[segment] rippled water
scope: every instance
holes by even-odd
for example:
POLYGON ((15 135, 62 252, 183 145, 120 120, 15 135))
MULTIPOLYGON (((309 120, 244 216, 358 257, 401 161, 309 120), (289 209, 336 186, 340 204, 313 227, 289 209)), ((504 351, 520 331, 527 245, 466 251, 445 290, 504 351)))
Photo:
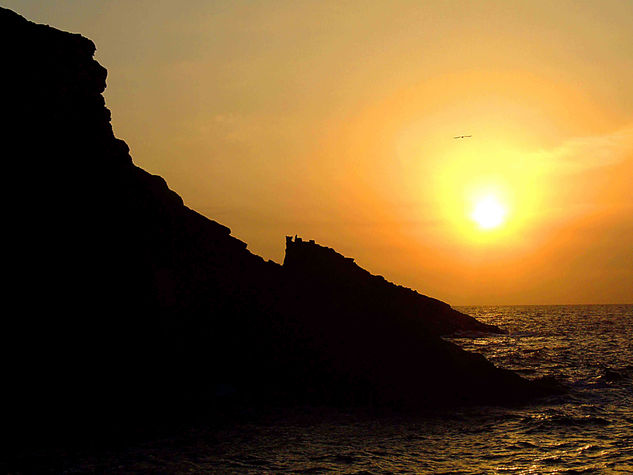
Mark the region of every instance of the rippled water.
POLYGON ((515 370, 527 377, 553 376, 570 386, 569 394, 550 398, 533 405, 510 408, 484 407, 446 411, 423 416, 327 411, 312 408, 250 417, 246 414, 240 423, 211 431, 202 430, 185 436, 147 443, 126 451, 98 457, 86 457, 66 471, 202 473, 530 473, 633 473, 633 305, 593 306, 472 307, 460 309, 485 322, 496 324, 509 331, 509 335, 453 340, 467 349, 480 352, 497 365, 515 370))

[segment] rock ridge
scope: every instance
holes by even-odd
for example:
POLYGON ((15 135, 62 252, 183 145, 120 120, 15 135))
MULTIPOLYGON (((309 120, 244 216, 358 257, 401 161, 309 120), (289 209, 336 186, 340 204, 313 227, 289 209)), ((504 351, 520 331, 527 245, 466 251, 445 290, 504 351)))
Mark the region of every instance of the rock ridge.
POLYGON ((353 258, 344 256, 331 248, 317 244, 314 240, 304 240, 300 237, 286 236, 286 247, 283 265, 284 270, 297 275, 297 278, 315 280, 343 287, 366 290, 368 299, 389 302, 392 306, 390 310, 393 315, 393 303, 400 302, 404 313, 412 317, 424 320, 430 332, 439 335, 449 335, 456 332, 471 333, 505 333, 505 331, 494 325, 486 324, 455 310, 445 302, 423 295, 412 289, 389 282, 382 275, 373 275, 355 263, 353 258))

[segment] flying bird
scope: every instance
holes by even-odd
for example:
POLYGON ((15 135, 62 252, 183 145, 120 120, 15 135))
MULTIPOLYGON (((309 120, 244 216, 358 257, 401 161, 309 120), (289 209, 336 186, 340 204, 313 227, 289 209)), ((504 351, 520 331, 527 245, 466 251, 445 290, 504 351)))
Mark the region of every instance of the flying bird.
POLYGON ((460 139, 472 137, 472 135, 462 135, 460 136, 455 136, 452 138, 456 139, 460 139))

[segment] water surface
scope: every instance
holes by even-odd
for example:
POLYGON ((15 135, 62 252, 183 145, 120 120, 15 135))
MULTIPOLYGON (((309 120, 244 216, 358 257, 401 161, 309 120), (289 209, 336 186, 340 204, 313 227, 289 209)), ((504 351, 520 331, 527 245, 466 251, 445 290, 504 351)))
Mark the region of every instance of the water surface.
POLYGON ((516 407, 475 407, 413 415, 306 408, 250 415, 245 412, 240 422, 214 429, 200 429, 180 437, 148 442, 122 452, 79 457, 64 468, 67 473, 79 472, 260 473, 457 473, 465 474, 502 473, 633 473, 633 305, 628 305, 592 306, 465 307, 460 309, 487 323, 496 324, 509 331, 507 335, 452 339, 467 349, 482 353, 496 365, 514 370, 529 378, 547 376, 556 378, 569 387, 569 394, 545 399, 531 405, 516 407))

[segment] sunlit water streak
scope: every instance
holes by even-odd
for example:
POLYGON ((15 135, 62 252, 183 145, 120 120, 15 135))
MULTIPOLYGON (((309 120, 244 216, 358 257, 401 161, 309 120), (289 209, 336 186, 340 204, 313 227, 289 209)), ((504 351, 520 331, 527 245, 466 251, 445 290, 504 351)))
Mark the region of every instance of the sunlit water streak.
POLYGON ((633 473, 633 305, 592 306, 471 307, 460 309, 485 322, 496 324, 509 331, 508 335, 453 339, 465 348, 482 353, 498 366, 512 369, 527 377, 551 376, 559 379, 571 388, 569 394, 550 398, 531 405, 511 408, 483 407, 446 411, 414 416, 305 409, 246 416, 237 424, 213 430, 202 430, 186 436, 143 444, 123 453, 85 457, 67 471, 190 473, 526 473, 633 473))

